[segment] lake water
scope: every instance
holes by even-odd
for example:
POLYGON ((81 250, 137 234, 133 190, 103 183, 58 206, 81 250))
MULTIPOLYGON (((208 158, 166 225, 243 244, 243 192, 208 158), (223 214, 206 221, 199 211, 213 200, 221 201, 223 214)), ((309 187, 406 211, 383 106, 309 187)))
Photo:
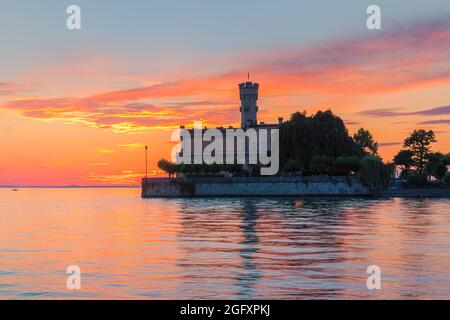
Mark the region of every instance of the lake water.
POLYGON ((140 189, 125 188, 121 189, 21 189, 17 192, 0 188, 0 299, 94 298, 157 299, 317 299, 404 298, 409 299, 450 298, 450 199, 358 199, 344 198, 266 199, 244 198, 207 199, 140 199, 140 189), (82 288, 78 292, 66 289, 66 267, 77 264, 81 269, 82 288), (368 290, 366 267, 377 264, 381 270, 381 290, 368 290))

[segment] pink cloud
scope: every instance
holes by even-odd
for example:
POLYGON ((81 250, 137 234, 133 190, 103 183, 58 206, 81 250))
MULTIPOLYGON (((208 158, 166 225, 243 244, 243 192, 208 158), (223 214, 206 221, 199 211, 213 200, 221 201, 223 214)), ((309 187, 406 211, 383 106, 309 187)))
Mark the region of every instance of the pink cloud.
MULTIPOLYGON (((437 19, 405 26, 398 26, 394 32, 367 33, 364 37, 346 39, 295 51, 278 51, 256 55, 254 65, 249 67, 262 84, 261 96, 278 97, 307 93, 312 93, 328 97, 332 102, 334 96, 343 95, 353 96, 401 90, 450 82, 450 19, 445 19, 437 19)), ((83 98, 27 99, 12 101, 2 107, 18 110, 25 116, 45 120, 70 120, 103 128, 120 128, 125 131, 156 127, 173 126, 195 120, 209 120, 214 123, 226 124, 232 119, 237 119, 238 105, 237 84, 245 78, 247 70, 235 70, 206 77, 187 77, 175 81, 109 92, 102 92, 83 98)))
POLYGON ((7 97, 15 95, 21 93, 26 92, 31 90, 30 86, 28 85, 19 84, 15 83, 7 82, 0 82, 0 97, 7 97))

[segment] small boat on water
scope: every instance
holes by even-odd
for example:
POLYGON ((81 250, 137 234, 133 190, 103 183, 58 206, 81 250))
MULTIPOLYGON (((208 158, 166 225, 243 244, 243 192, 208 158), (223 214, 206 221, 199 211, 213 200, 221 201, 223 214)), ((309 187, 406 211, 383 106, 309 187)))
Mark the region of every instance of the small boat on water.
POLYGON ((17 188, 13 189, 11 190, 13 191, 19 191, 19 189, 15 189, 17 188))

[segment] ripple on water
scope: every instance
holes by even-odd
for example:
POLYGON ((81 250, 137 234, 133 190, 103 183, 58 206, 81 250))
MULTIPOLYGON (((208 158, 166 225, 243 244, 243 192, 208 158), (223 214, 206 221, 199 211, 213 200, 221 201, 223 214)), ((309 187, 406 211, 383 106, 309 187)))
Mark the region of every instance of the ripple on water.
POLYGON ((113 298, 183 299, 230 298, 245 299, 258 298, 291 299, 314 298, 328 299, 351 298, 450 298, 450 201, 446 199, 409 199, 293 198, 261 199, 252 198, 202 199, 140 199, 138 189, 23 189, 13 197, 1 189, 0 234, 0 297, 22 299, 75 298, 113 298), (80 265, 82 273, 82 292, 72 292, 65 289, 67 265, 80 265), (380 266, 382 273, 382 291, 369 291, 366 287, 366 267, 374 264, 380 266))

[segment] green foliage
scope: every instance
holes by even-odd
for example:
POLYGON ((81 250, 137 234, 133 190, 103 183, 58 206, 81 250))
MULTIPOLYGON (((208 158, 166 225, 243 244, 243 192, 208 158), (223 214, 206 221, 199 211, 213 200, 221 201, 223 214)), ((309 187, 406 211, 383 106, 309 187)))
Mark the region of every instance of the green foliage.
POLYGON ((363 155, 361 150, 356 144, 354 140, 350 137, 343 121, 329 110, 324 112, 320 111, 312 116, 307 116, 305 112, 301 113, 297 112, 291 115, 290 121, 284 122, 280 128, 280 164, 282 168, 287 168, 288 172, 294 172, 290 170, 302 171, 305 175, 312 171, 311 165, 315 170, 323 171, 317 167, 323 167, 323 161, 329 160, 319 158, 324 156, 333 158, 354 156, 359 157, 363 155), (292 163, 292 159, 301 166, 300 170, 292 163))
POLYGON ((157 165, 158 167, 169 175, 169 177, 173 177, 172 176, 176 171, 176 165, 173 163, 165 159, 162 159, 158 161, 157 165))
POLYGON ((422 129, 418 130, 414 130, 404 142, 404 149, 399 152, 394 158, 394 163, 402 168, 402 177, 407 180, 407 185, 414 186, 423 186, 427 184, 428 180, 428 176, 432 176, 442 182, 447 172, 447 167, 450 163, 450 156, 438 152, 434 153, 431 150, 432 143, 436 142, 435 133, 431 130, 428 131, 422 129))
MULTIPOLYGON (((366 153, 376 154, 378 150, 378 145, 369 131, 361 129, 355 134, 354 138, 350 137, 343 121, 329 110, 324 112, 320 111, 312 116, 307 116, 305 112, 301 113, 297 112, 291 115, 290 121, 283 123, 280 129, 280 161, 283 172, 300 172, 304 175, 347 175, 362 170, 362 158, 366 153)), ((386 167, 379 158, 376 163, 382 168, 386 167)), ((380 172, 376 172, 375 176, 379 179, 384 179, 385 175, 379 178, 380 172)), ((381 189, 388 183, 383 180, 381 189)), ((374 181, 373 185, 378 189, 378 183, 374 181)), ((368 174, 367 179, 372 178, 368 174)))
POLYGON ((436 178, 437 180, 442 181, 442 180, 447 172, 447 161, 446 156, 441 153, 437 152, 435 153, 430 153, 427 157, 427 163, 426 167, 428 174, 436 178))
POLYGON ((346 157, 337 157, 337 158, 326 156, 315 156, 311 162, 310 168, 310 172, 315 175, 322 175, 339 176, 348 175, 353 172, 357 172, 361 170, 361 159, 356 156, 346 157))
POLYGON ((406 184, 409 186, 418 187, 422 187, 426 185, 427 185, 428 181, 426 173, 420 173, 412 172, 406 176, 406 184))
POLYGON ((444 156, 445 162, 447 165, 450 165, 450 153, 449 153, 444 156))
POLYGON ((372 135, 369 131, 362 128, 361 128, 354 134, 353 138, 357 146, 366 154, 368 154, 377 155, 379 146, 377 142, 374 139, 372 135))
POLYGON ((371 191, 376 192, 381 192, 389 187, 394 173, 394 165, 390 163, 384 164, 380 158, 376 156, 367 156, 362 159, 362 164, 360 175, 361 180, 371 191))
POLYGON ((447 172, 444 177, 443 179, 446 184, 450 186, 450 172, 447 172))
POLYGON ((310 164, 310 169, 313 175, 325 175, 332 174, 334 167, 335 158, 324 155, 320 156, 314 156, 310 164))
POLYGON ((427 131, 422 129, 418 130, 414 130, 409 137, 405 139, 404 144, 404 148, 412 153, 412 158, 416 173, 420 174, 424 172, 426 168, 426 162, 427 157, 431 152, 431 144, 436 142, 435 133, 431 130, 427 131))
POLYGON ((282 168, 283 171, 286 172, 290 173, 302 171, 303 165, 303 163, 299 160, 292 159, 288 159, 284 164, 282 168))
POLYGON ((397 166, 401 166, 403 171, 409 171, 410 169, 414 164, 413 158, 413 154, 411 150, 401 150, 394 158, 394 162, 397 166))
POLYGON ((217 164, 215 163, 210 165, 206 164, 176 164, 164 159, 158 160, 158 167, 165 172, 169 174, 169 177, 171 177, 176 173, 183 173, 187 175, 213 174, 221 172, 229 172, 235 175, 245 175, 242 165, 236 164, 228 165, 230 164, 217 164))
POLYGON ((355 156, 352 156, 348 157, 338 157, 336 160, 336 167, 343 171, 348 172, 346 173, 353 172, 359 172, 361 169, 362 165, 361 160, 359 157, 355 156))

